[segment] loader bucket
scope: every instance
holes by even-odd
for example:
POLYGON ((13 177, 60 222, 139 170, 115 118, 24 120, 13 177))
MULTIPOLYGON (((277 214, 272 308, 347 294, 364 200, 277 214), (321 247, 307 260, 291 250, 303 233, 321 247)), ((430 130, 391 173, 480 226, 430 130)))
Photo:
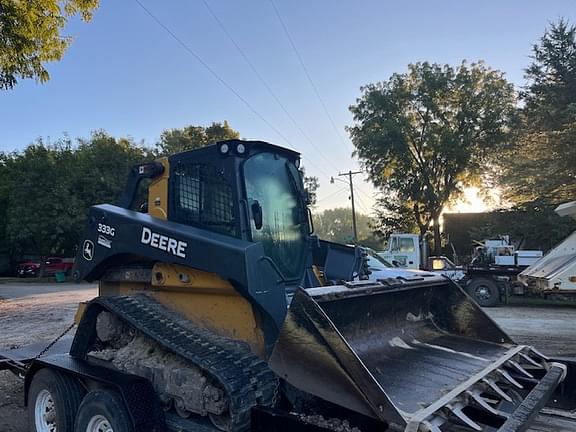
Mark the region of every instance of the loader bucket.
POLYGON ((496 418, 495 423, 504 421, 495 408, 498 400, 511 400, 507 392, 514 385, 519 393, 530 388, 512 377, 523 373, 535 382, 545 373, 545 358, 528 347, 518 346, 454 283, 441 277, 421 278, 413 280, 351 283, 344 285, 297 290, 292 300, 287 317, 271 356, 269 365, 281 377, 297 388, 336 404, 394 425, 408 431, 441 431, 448 422, 480 430, 472 414, 477 411, 496 418))

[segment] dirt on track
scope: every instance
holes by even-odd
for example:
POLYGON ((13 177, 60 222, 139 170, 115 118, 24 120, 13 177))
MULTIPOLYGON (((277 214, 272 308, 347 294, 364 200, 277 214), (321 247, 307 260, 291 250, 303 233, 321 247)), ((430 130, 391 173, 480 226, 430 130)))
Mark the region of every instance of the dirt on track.
MULTIPOLYGON (((9 285, 0 285, 0 311, 0 349, 17 347, 41 340, 48 342, 65 330, 73 320, 78 303, 93 298, 96 294, 96 287, 87 285, 62 285, 50 284, 33 286, 13 284, 9 285)), ((485 310, 517 343, 533 345, 546 354, 576 357, 576 331, 573 325, 576 320, 576 308, 540 307, 515 307, 505 306, 485 310)), ((0 373, 0 432, 27 432, 26 414, 23 405, 22 381, 11 373, 5 371, 0 373)))

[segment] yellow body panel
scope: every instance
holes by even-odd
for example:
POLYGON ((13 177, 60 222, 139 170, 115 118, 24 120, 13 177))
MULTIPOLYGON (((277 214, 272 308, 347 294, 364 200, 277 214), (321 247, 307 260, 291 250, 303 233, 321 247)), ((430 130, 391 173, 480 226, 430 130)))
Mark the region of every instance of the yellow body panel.
POLYGON ((164 157, 157 160, 159 162, 164 166, 164 171, 162 175, 157 177, 152 180, 148 188, 148 213, 152 216, 161 219, 167 219, 168 211, 168 196, 169 164, 168 158, 164 157))
POLYGON ((173 264, 157 263, 152 270, 152 279, 149 283, 124 281, 118 282, 100 281, 99 290, 99 295, 105 296, 116 295, 129 295, 136 292, 147 292, 166 307, 173 310, 196 325, 214 332, 219 335, 243 341, 249 344, 255 354, 263 356, 265 352, 264 337, 258 313, 246 299, 227 281, 215 274, 173 264))
POLYGON ((259 317, 250 303, 228 282, 216 274, 209 273, 181 266, 168 264, 156 264, 153 270, 152 284, 155 289, 152 294, 156 299, 169 308, 175 310, 195 324, 212 331, 220 335, 247 342, 256 354, 263 355, 265 351, 264 344, 264 339, 259 317))

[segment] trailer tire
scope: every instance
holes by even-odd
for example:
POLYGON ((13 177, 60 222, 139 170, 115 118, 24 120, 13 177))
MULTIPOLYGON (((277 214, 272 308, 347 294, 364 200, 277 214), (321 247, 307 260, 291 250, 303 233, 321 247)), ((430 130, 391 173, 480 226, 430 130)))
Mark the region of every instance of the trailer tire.
POLYGON ((80 406, 76 419, 74 432, 94 432, 112 430, 115 432, 133 432, 133 428, 130 420, 130 416, 123 401, 117 393, 106 390, 94 390, 87 394, 80 406))
POLYGON ((500 300, 500 294, 498 286, 494 281, 488 278, 473 278, 465 289, 477 304, 483 307, 493 307, 499 304, 500 300))
POLYGON ((28 394, 27 406, 28 416, 28 428, 30 432, 48 432, 55 429, 59 432, 73 432, 75 417, 85 392, 79 381, 68 375, 49 369, 41 369, 33 377, 28 394))

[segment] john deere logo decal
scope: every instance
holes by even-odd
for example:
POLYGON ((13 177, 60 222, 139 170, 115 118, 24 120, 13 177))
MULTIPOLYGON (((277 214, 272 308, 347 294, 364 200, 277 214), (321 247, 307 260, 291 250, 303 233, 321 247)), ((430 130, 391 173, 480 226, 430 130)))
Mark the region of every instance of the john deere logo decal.
POLYGON ((89 240, 85 240, 83 246, 83 256, 85 260, 90 261, 93 259, 94 253, 94 244, 93 242, 89 240))

